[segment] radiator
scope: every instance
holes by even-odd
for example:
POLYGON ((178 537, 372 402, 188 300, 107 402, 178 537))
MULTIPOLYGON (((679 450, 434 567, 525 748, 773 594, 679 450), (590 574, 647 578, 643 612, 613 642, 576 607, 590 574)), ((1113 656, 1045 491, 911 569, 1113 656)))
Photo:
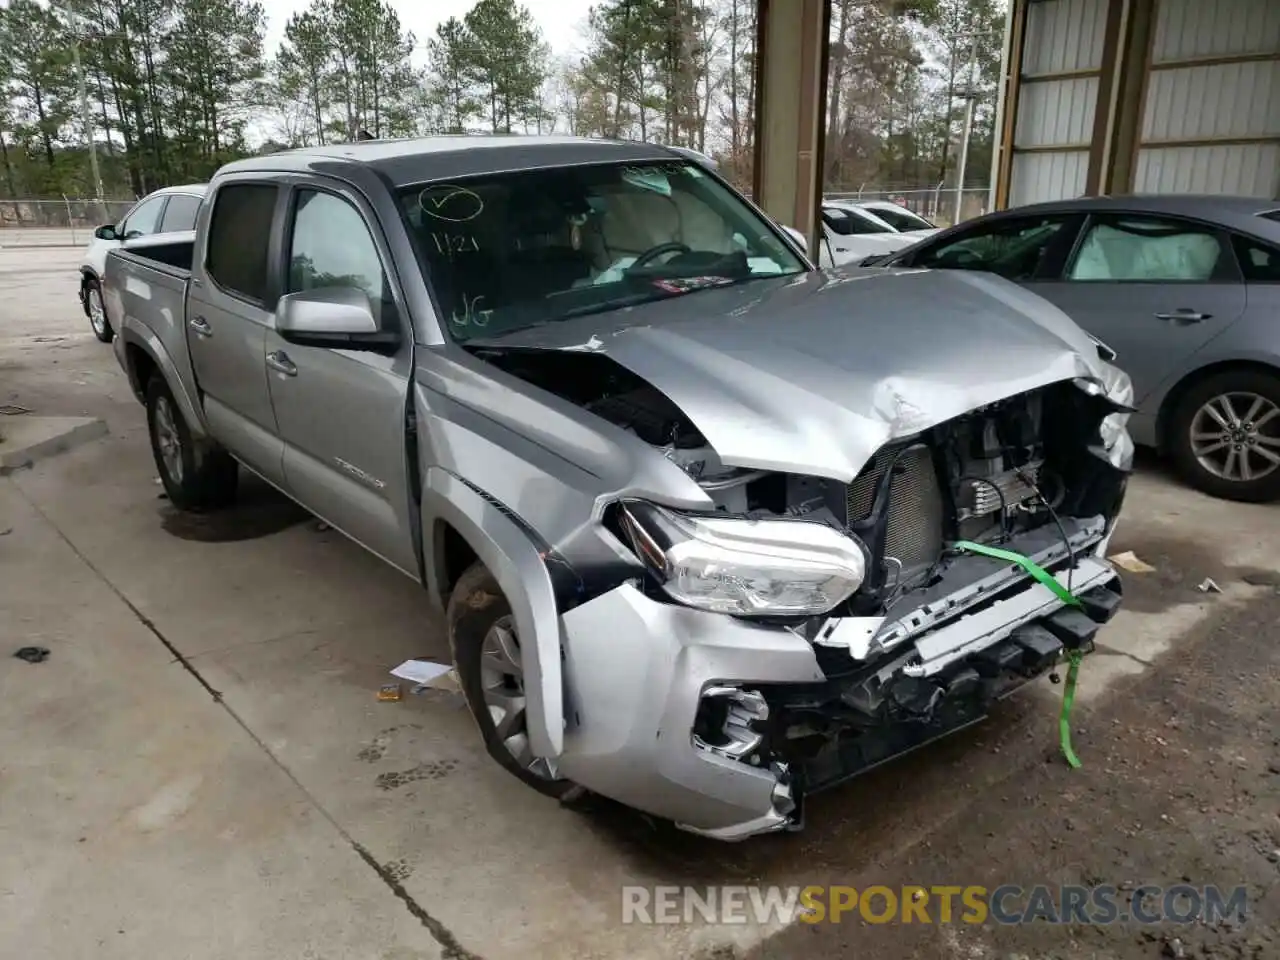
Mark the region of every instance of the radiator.
MULTIPOLYGON (((901 563, 901 573, 904 578, 928 568, 938 560, 943 548, 944 505, 938 476, 931 454, 925 446, 908 449, 898 457, 889 489, 889 507, 884 554, 886 559, 892 557, 901 563)), ((852 523, 866 519, 871 513, 876 489, 886 467, 893 459, 895 450, 880 450, 869 466, 848 487, 846 504, 848 521, 852 523)))

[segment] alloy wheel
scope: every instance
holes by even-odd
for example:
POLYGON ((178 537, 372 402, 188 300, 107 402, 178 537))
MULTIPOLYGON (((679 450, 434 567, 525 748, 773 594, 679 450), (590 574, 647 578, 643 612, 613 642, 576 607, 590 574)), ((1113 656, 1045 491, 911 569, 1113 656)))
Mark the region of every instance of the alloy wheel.
POLYGON ((1191 450, 1201 467, 1216 477, 1233 482, 1251 482, 1268 476, 1280 468, 1280 408, 1269 399, 1253 392, 1230 392, 1213 397, 1202 405, 1192 419, 1190 427, 1191 450))
POLYGON ((100 337, 105 336, 107 324, 104 305, 102 299, 100 290, 93 286, 89 291, 87 300, 88 304, 88 314, 92 329, 100 337))
POLYGON ((519 644, 512 615, 507 615, 498 619, 487 632, 481 647, 480 679, 486 708, 492 720, 497 737, 519 766, 540 778, 555 779, 555 773, 547 759, 533 757, 528 738, 525 696, 519 644))
POLYGON ((182 484, 184 473, 181 440, 176 423, 175 415, 169 400, 163 396, 155 401, 154 415, 156 442, 162 461, 171 481, 178 485, 182 484))

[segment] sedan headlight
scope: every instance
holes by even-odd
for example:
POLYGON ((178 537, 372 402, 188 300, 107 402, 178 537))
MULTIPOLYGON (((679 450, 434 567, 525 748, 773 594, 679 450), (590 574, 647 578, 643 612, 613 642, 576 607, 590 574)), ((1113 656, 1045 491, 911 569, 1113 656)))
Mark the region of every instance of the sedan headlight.
POLYGON ((850 596, 862 584, 866 569, 866 552, 855 539, 828 525, 804 520, 757 520, 683 515, 643 501, 628 501, 621 506, 621 524, 635 551, 650 567, 671 599, 698 609, 740 615, 809 615, 825 613, 850 596))

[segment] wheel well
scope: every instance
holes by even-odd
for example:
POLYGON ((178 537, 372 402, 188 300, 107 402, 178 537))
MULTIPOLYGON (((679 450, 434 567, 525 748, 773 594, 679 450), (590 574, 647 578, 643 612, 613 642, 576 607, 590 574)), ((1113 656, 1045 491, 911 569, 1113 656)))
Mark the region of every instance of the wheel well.
POLYGON ((1196 385, 1212 377, 1226 372, 1239 371, 1248 371, 1260 373, 1275 377, 1280 377, 1280 370, 1265 363, 1253 361, 1233 361, 1214 363, 1198 369, 1188 374, 1166 394, 1157 416, 1156 435, 1161 453, 1167 449, 1167 434, 1173 413, 1184 396, 1196 385))
POLYGON ((454 527, 442 520, 437 522, 436 550, 439 566, 438 583, 442 598, 446 603, 454 586, 463 573, 478 559, 476 552, 462 535, 454 527))
POLYGON ((157 373, 158 366, 151 356, 141 347, 135 344, 129 344, 126 348, 126 357, 130 374, 131 384, 135 392, 140 398, 145 395, 147 382, 157 373))

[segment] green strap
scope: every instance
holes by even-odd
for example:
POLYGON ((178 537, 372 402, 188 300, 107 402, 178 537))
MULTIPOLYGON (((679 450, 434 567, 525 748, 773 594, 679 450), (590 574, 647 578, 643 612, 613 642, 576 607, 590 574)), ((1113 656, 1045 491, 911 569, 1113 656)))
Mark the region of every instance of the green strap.
MULTIPOLYGON (((1080 602, 1055 577, 1024 555, 1012 551, 968 541, 959 541, 954 544, 955 549, 1015 564, 1024 570, 1037 581, 1050 589, 1064 604, 1078 606, 1080 602)), ((1069 665, 1059 720, 1060 747, 1071 768, 1079 768, 1081 763, 1074 751, 1071 742, 1070 714, 1073 706, 1080 663, 1083 657, 1079 650, 1072 650, 1068 655, 1069 665)))
POLYGON ((1020 567, 1036 580, 1047 587, 1065 604, 1079 606, 1079 602, 1056 578, 1029 558, 1016 552, 969 541, 957 541, 952 545, 955 549, 1015 564, 1020 567))
POLYGON ((1072 650, 1068 655, 1069 665, 1059 719, 1060 746, 1067 763, 1074 769, 1082 765, 1074 751, 1071 742, 1070 714, 1072 709, 1076 689, 1079 667, 1083 656, 1079 650, 1072 650))

